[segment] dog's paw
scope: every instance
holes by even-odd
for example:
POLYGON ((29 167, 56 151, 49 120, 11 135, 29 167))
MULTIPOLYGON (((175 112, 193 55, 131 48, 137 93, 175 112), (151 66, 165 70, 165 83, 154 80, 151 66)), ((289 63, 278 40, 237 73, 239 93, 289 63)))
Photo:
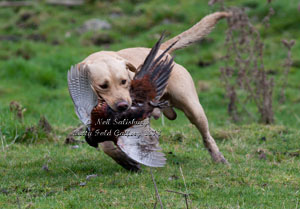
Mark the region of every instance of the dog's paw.
POLYGON ((218 163, 222 163, 228 165, 229 165, 229 163, 226 159, 221 152, 216 152, 218 153, 211 153, 212 158, 214 162, 218 163))

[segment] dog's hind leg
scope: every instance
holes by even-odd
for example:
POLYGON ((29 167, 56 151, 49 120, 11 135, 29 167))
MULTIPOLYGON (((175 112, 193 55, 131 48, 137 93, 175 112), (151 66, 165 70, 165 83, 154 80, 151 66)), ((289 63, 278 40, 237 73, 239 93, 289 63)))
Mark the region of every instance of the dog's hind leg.
POLYGON ((212 157, 213 161, 217 162, 221 162, 227 164, 228 164, 227 160, 226 160, 221 152, 220 152, 218 147, 215 141, 211 135, 209 129, 208 121, 206 117, 205 113, 201 105, 198 100, 197 101, 185 103, 183 110, 186 116, 187 116, 191 123, 193 123, 197 128, 201 134, 203 139, 204 144, 207 149, 212 157))
POLYGON ((210 134, 208 122, 207 118, 203 109, 199 101, 197 92, 195 88, 194 83, 192 78, 185 68, 179 65, 176 65, 173 70, 173 75, 171 75, 168 85, 168 98, 172 106, 179 109, 183 111, 190 121, 192 123, 197 127, 202 136, 205 147, 207 148, 213 160, 217 162, 227 163, 227 161, 219 150, 218 146, 213 138, 210 134))

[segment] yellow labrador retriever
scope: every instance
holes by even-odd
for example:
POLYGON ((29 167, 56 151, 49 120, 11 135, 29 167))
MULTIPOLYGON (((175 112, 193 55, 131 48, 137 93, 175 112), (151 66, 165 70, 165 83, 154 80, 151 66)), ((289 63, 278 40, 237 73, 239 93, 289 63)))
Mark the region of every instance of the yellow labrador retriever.
MULTIPOLYGON (((79 64, 88 69, 93 89, 98 96, 106 101, 111 108, 116 111, 123 111, 128 109, 132 103, 129 91, 130 82, 138 68, 143 62, 151 49, 139 47, 137 48, 128 48, 116 52, 108 51, 102 51, 94 53, 89 56, 79 64)), ((188 118, 198 129, 202 136, 205 147, 207 148, 212 158, 216 162, 220 162, 227 163, 210 133, 206 116, 204 111, 199 101, 197 93, 192 78, 186 69, 182 66, 175 63, 166 89, 163 98, 168 100, 171 105, 170 108, 163 109, 163 113, 168 119, 173 120, 176 118, 176 114, 172 107, 182 110, 188 118)), ((162 44, 160 53, 169 46, 176 41, 178 42, 170 49, 169 53, 181 48, 188 46, 198 41, 205 36, 209 34, 219 19, 230 16, 230 14, 225 12, 217 12, 204 17, 202 20, 186 31, 171 39, 162 44)), ((114 146, 112 142, 105 142, 100 145, 105 153, 112 157, 113 159, 127 169, 137 165, 129 159, 114 146)), ((160 114, 158 109, 154 114, 160 114)))

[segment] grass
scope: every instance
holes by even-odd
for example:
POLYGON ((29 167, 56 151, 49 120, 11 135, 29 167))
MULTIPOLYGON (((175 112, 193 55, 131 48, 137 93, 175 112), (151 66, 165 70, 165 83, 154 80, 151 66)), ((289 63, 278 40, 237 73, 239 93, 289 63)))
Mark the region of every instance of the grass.
MULTIPOLYGON (((103 153, 85 144, 79 144, 77 149, 73 149, 72 145, 65 145, 64 140, 69 131, 79 123, 67 90, 66 73, 70 66, 79 62, 91 53, 101 50, 117 50, 128 47, 140 46, 151 47, 161 32, 165 30, 173 36, 188 28, 205 15, 216 10, 217 6, 210 8, 205 0, 177 1, 103 1, 81 7, 68 8, 38 3, 31 7, 17 8, 0 8, 0 162, 0 208, 153 208, 156 198, 149 168, 143 167, 142 173, 131 173, 124 170, 103 153), (75 30, 90 18, 100 18, 108 20, 113 26, 111 30, 80 34, 75 30), (16 117, 9 107, 11 101, 18 101, 25 109, 23 122, 16 117), (45 116, 54 129, 50 134, 38 124, 41 116, 45 116), (104 37, 111 42, 95 45, 92 39, 104 37), (97 177, 86 181, 86 176, 97 173, 97 177), (112 12, 122 16, 111 17, 112 12)), ((277 84, 274 95, 275 124, 267 126, 257 123, 257 119, 246 118, 239 124, 233 124, 227 115, 225 93, 223 86, 219 79, 220 74, 219 69, 223 64, 220 58, 225 55, 224 40, 226 21, 221 21, 209 36, 209 40, 186 49, 176 52, 175 60, 187 68, 193 77, 199 94, 199 98, 208 116, 211 131, 218 144, 220 149, 231 164, 227 166, 212 163, 197 131, 179 111, 177 121, 167 121, 163 128, 160 120, 153 122, 153 128, 162 130, 161 145, 167 156, 167 164, 164 168, 152 169, 163 204, 167 208, 185 208, 184 198, 180 195, 167 192, 166 189, 185 192, 186 188, 180 173, 180 167, 182 168, 190 198, 190 208, 300 208, 300 161, 299 124, 300 126, 299 65, 300 61, 298 57, 300 46, 297 42, 300 36, 299 27, 300 14, 297 9, 298 1, 294 0, 287 2, 277 0, 272 3, 276 13, 271 19, 270 28, 264 29, 260 20, 269 11, 266 2, 257 0, 249 1, 233 0, 228 3, 234 6, 247 6, 250 17, 265 39, 265 65, 276 72, 274 76, 277 84), (288 79, 286 104, 278 104, 282 67, 286 53, 281 44, 281 39, 296 39, 296 44, 292 50, 294 63, 288 79), (211 65, 204 67, 198 67, 199 61, 212 61, 211 65)), ((250 104, 249 108, 255 115, 255 107, 250 104)))

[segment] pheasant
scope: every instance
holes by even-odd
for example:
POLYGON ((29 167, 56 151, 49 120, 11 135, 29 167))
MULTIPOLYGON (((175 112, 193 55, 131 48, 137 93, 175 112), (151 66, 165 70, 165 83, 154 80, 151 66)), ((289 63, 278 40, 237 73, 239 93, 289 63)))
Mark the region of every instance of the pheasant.
POLYGON ((169 59, 164 57, 168 51, 176 42, 174 43, 159 56, 155 58, 160 47, 163 37, 163 35, 152 49, 146 58, 140 69, 135 75, 130 85, 130 95, 132 99, 132 105, 128 110, 121 112, 116 112, 110 108, 108 104, 102 99, 97 97, 91 88, 87 70, 80 66, 74 65, 68 73, 68 85, 70 94, 74 104, 76 113, 79 118, 87 127, 85 138, 88 144, 94 147, 98 147, 98 143, 106 141, 113 141, 128 157, 137 162, 152 167, 160 167, 164 166, 165 162, 164 154, 159 151, 158 141, 159 135, 155 130, 150 127, 149 118, 154 108, 162 108, 166 106, 168 102, 160 101, 173 67, 173 58, 169 59))

